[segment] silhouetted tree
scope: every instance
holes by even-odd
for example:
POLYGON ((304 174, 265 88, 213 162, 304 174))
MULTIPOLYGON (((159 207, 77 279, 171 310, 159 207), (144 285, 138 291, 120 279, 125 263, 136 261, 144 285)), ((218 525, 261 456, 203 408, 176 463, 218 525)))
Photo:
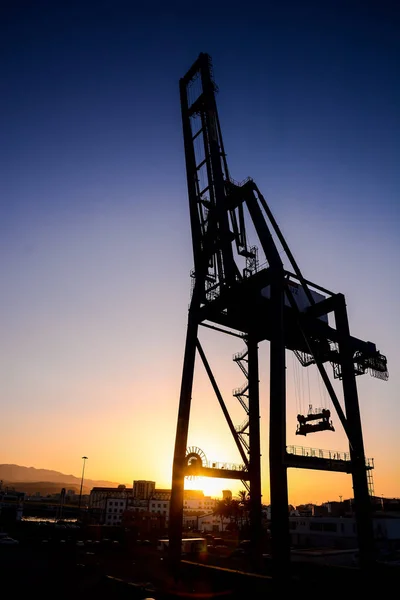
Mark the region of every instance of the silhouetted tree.
POLYGON ((231 512, 230 499, 225 498, 227 499, 218 500, 216 504, 214 509, 213 514, 219 516, 221 520, 221 527, 223 531, 224 529, 224 519, 228 519, 230 516, 231 512))
POLYGON ((245 490, 241 490, 238 494, 239 498, 238 504, 241 524, 241 529, 245 525, 247 526, 249 521, 250 501, 250 497, 249 493, 245 490))

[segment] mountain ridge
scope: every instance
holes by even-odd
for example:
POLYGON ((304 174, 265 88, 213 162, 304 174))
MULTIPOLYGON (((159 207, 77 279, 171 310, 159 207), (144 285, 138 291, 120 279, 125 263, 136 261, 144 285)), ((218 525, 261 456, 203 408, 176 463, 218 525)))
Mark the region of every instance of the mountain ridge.
MULTIPOLYGON (((37 483, 43 485, 44 483, 59 484, 65 487, 65 485, 80 486, 81 478, 70 474, 65 474, 54 470, 46 469, 40 469, 33 467, 29 467, 13 464, 0 464, 0 478, 3 482, 3 485, 8 484, 32 484, 37 483)), ((94 487, 117 487, 120 483, 104 480, 93 480, 85 477, 84 482, 85 491, 94 487)), ((125 484, 128 488, 133 484, 125 484)))

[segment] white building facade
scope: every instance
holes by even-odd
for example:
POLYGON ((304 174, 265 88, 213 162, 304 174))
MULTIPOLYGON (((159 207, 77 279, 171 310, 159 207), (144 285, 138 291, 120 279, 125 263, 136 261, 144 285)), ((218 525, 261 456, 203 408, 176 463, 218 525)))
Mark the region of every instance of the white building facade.
POLYGON ((127 509, 127 498, 113 498, 111 497, 106 499, 105 505, 104 520, 104 525, 113 526, 117 526, 121 524, 123 512, 127 509))
MULTIPOLYGON (((289 519, 291 542, 294 547, 319 547, 342 548, 353 548, 358 546, 356 521, 354 517, 316 517, 290 516, 289 519)), ((400 548, 400 518, 394 518, 374 517, 373 522, 374 536, 376 541, 381 543, 382 546, 387 545, 400 548)))
MULTIPOLYGON (((102 524, 111 526, 121 524, 123 512, 128 509, 133 509, 137 511, 147 511, 152 514, 164 516, 166 524, 169 520, 171 489, 155 489, 155 482, 142 480, 134 480, 132 489, 120 484, 117 488, 96 487, 92 489, 90 494, 89 507, 93 519, 102 524)), ((197 517, 212 514, 218 500, 204 495, 202 491, 196 490, 185 490, 183 511, 184 517, 183 526, 199 529, 197 525, 197 517)), ((218 524, 216 519, 210 529, 217 531, 214 527, 218 524)))

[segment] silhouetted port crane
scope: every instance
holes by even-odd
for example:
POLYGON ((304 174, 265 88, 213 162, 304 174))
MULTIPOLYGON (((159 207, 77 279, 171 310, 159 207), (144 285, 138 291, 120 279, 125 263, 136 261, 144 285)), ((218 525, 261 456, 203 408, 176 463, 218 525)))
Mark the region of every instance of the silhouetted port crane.
MULTIPOLYGON (((270 344, 270 420, 269 443, 272 555, 276 573, 287 572, 290 562, 287 467, 334 470, 352 474, 361 565, 368 565, 375 559, 371 509, 356 380, 356 376, 368 371, 376 377, 388 379, 387 361, 372 342, 359 340, 350 334, 345 298, 342 293, 334 293, 305 279, 278 226, 267 203, 253 180, 249 178, 239 183, 230 178, 215 99, 216 90, 210 56, 202 52, 180 82, 180 93, 194 261, 193 288, 189 310, 173 464, 169 535, 171 558, 179 564, 181 550, 184 478, 195 475, 235 478, 247 482, 250 493, 251 540, 254 556, 260 549, 261 510, 260 436, 258 343, 266 339, 270 344), (293 351, 303 366, 316 364, 349 442, 349 460, 334 461, 324 456, 299 456, 290 452, 286 446, 286 393, 285 350, 293 351), (187 443, 191 400, 197 352, 201 358, 243 462, 239 469, 219 469, 210 467, 201 457, 187 451, 187 443), (245 422, 237 428, 233 423, 198 337, 199 326, 210 327, 225 334, 237 336, 246 348, 234 358, 246 376, 246 385, 235 394, 246 411, 245 422), (343 409, 325 369, 326 363, 332 364, 334 377, 342 381, 343 409), (245 223, 251 223, 258 239, 258 246, 248 246, 245 223), (285 253, 291 270, 284 269, 281 254, 285 253), (328 315, 334 318, 334 326, 329 323, 328 315), (258 247, 263 255, 260 262, 258 247)), ((310 433, 316 414, 299 420, 300 434, 310 433)), ((330 429, 330 415, 322 412, 314 426, 330 429)))

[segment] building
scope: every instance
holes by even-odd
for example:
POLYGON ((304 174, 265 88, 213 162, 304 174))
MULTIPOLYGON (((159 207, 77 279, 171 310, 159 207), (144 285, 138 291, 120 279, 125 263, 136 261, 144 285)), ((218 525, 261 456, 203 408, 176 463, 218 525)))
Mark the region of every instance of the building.
POLYGON ((196 512, 200 512, 204 514, 211 512, 214 510, 217 501, 209 496, 204 496, 203 492, 195 490, 185 490, 184 499, 184 513, 196 512))
POLYGON ((155 489, 155 481, 139 480, 134 480, 133 483, 133 498, 137 500, 149 500, 153 496, 155 489))
MULTIPOLYGON (((147 515, 161 517, 163 525, 169 521, 169 517, 171 490, 161 488, 156 490, 154 481, 134 480, 132 489, 120 484, 117 488, 95 487, 90 491, 89 506, 89 513, 92 522, 107 525, 118 525, 122 523, 125 511, 142 514, 133 518, 139 520, 147 515)), ((205 495, 202 490, 184 490, 184 517, 193 529, 197 523, 197 516, 213 513, 217 500, 205 495)), ((155 525, 154 519, 151 524, 152 529, 155 525)))
POLYGON ((197 522, 196 529, 197 529, 203 532, 221 532, 226 530, 227 525, 231 523, 231 519, 225 519, 224 518, 222 522, 220 517, 211 512, 197 517, 197 522))
POLYGON ((101 504, 105 505, 105 500, 108 498, 132 498, 132 488, 128 488, 124 485, 119 485, 117 488, 113 487, 112 488, 106 487, 96 487, 92 488, 89 498, 89 508, 98 506, 101 504))
POLYGON ((146 510, 138 509, 134 507, 129 507, 123 514, 121 524, 123 527, 135 532, 139 536, 147 535, 155 532, 158 535, 166 530, 166 520, 164 515, 152 513, 146 510))
MULTIPOLYGON (((320 517, 298 516, 289 516, 291 545, 296 548, 303 547, 314 548, 318 547, 342 549, 346 549, 356 548, 358 545, 356 522, 354 517, 320 517)), ((388 518, 383 515, 373 517, 374 536, 378 547, 383 548, 400 549, 400 518, 388 518)))
POLYGON ((119 485, 117 488, 113 487, 96 487, 92 488, 89 498, 89 513, 91 521, 101 524, 105 524, 106 521, 112 521, 114 525, 119 523, 118 519, 111 519, 111 514, 119 514, 120 511, 114 512, 114 508, 120 508, 120 505, 109 504, 112 502, 116 502, 123 501, 125 509, 132 499, 132 488, 128 488, 124 485, 119 485))
POLYGON ((127 507, 128 497, 113 498, 115 497, 107 497, 105 501, 103 523, 103 525, 116 526, 120 525, 122 521, 123 515, 127 507))
MULTIPOLYGON (((186 521, 189 527, 195 528, 196 516, 210 512, 214 509, 216 501, 210 497, 204 495, 203 491, 197 490, 184 490, 184 525, 186 521)), ((153 495, 150 499, 148 505, 149 513, 162 515, 165 517, 166 523, 168 523, 169 517, 170 502, 171 490, 167 489, 155 489, 153 495)))
POLYGON ((155 489, 152 495, 151 496, 152 499, 156 500, 169 501, 171 496, 171 490, 169 489, 155 489))
POLYGON ((167 523, 169 519, 170 500, 162 500, 159 498, 152 498, 149 502, 149 513, 153 514, 162 515, 167 523))

